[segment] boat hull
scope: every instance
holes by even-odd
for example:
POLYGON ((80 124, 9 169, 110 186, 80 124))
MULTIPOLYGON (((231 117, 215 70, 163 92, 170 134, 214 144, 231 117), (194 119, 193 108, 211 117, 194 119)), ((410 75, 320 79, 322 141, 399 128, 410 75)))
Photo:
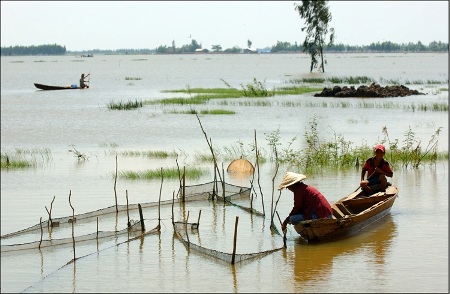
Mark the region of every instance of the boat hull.
MULTIPOLYGON (((62 86, 54 86, 46 85, 42 84, 34 83, 35 87, 42 90, 69 90, 80 89, 84 89, 77 86, 78 85, 62 86)), ((86 88, 88 88, 87 86, 86 88)))
POLYGON ((356 192, 342 198, 332 205, 333 215, 333 219, 323 219, 303 221, 293 227, 302 238, 309 242, 319 242, 332 240, 346 237, 355 234, 364 228, 376 222, 388 214, 398 195, 398 188, 391 186, 384 192, 379 192, 367 197, 363 197, 363 192, 356 192))

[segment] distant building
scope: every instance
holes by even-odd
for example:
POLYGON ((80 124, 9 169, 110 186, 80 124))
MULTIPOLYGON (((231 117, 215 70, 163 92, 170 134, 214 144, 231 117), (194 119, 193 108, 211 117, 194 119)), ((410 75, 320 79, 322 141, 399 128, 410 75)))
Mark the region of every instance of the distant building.
POLYGON ((257 49, 253 48, 246 48, 245 50, 244 48, 244 53, 258 53, 257 49))
POLYGON ((208 53, 209 51, 210 50, 206 49, 199 48, 195 50, 195 53, 208 53))

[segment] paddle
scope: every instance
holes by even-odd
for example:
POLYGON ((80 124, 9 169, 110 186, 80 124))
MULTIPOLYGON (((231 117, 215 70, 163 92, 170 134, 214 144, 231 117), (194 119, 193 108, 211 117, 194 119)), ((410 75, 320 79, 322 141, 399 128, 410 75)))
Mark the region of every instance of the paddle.
MULTIPOLYGON (((367 181, 369 179, 375 174, 376 170, 376 169, 372 172, 372 174, 368 176, 370 177, 367 177, 367 181)), ((362 187, 360 186, 358 186, 357 189, 355 189, 353 193, 355 192, 360 188, 362 187)))

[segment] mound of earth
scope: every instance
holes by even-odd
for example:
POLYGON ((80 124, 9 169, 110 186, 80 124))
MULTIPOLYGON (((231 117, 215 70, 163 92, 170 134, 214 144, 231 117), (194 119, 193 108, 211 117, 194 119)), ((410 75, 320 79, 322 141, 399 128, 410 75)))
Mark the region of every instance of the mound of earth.
POLYGON ((358 87, 356 90, 354 86, 346 87, 334 86, 332 89, 324 88, 321 93, 317 93, 313 96, 318 97, 379 97, 383 98, 388 97, 403 97, 413 95, 425 95, 417 90, 412 90, 402 85, 398 86, 397 85, 391 86, 382 87, 378 84, 373 83, 368 86, 363 85, 358 87))

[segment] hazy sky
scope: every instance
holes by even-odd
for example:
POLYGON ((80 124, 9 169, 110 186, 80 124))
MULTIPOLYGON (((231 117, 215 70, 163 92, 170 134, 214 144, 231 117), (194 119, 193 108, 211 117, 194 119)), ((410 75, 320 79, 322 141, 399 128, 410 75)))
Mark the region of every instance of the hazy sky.
MULTIPOLYGON (((247 48, 247 40, 251 40, 253 49, 274 46, 278 41, 302 44, 306 34, 300 31, 304 23, 293 7, 298 1, 125 1, 1 1, 1 46, 57 44, 64 46, 70 51, 97 49, 153 49, 161 45, 171 46, 174 40, 176 47, 189 44, 193 38, 206 49, 211 49, 211 45, 220 45, 224 49, 235 46, 247 48)), ((336 32, 336 43, 355 45, 367 45, 378 42, 389 41, 396 43, 421 42, 426 45, 433 41, 440 41, 448 43, 449 9, 449 1, 328 1, 332 18, 330 27, 334 27, 336 32)))

